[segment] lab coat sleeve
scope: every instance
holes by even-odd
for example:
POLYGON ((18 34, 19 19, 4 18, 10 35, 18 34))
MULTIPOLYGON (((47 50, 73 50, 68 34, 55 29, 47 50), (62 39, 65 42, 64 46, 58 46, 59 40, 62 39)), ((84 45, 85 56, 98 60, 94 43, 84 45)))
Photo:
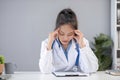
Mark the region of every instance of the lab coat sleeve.
POLYGON ((40 57, 39 64, 40 71, 43 73, 51 73, 53 69, 52 60, 52 50, 48 51, 46 45, 47 47, 47 40, 46 40, 42 42, 41 47, 40 57))
POLYGON ((88 39, 87 41, 84 37, 84 41, 86 45, 85 47, 80 49, 80 54, 79 65, 82 72, 88 73, 92 73, 97 71, 98 69, 98 59, 97 58, 89 46, 89 44, 88 39))

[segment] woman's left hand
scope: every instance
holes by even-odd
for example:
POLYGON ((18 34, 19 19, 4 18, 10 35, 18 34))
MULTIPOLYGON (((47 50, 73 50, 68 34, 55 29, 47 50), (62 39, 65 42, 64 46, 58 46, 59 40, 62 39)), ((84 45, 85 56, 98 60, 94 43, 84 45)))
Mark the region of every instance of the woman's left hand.
POLYGON ((74 37, 80 46, 81 48, 85 47, 85 42, 84 44, 83 37, 84 37, 83 33, 78 30, 74 30, 75 36, 74 37))

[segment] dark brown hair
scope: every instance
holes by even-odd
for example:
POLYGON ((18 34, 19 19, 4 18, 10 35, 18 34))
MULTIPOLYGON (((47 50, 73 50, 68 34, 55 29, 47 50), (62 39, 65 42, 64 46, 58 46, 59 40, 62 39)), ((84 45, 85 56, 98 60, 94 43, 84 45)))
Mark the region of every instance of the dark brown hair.
POLYGON ((78 25, 76 15, 71 9, 67 8, 68 9, 63 9, 58 15, 56 21, 56 26, 54 30, 55 30, 61 26, 62 25, 67 24, 71 25, 72 28, 76 30, 77 28, 78 30, 78 25))

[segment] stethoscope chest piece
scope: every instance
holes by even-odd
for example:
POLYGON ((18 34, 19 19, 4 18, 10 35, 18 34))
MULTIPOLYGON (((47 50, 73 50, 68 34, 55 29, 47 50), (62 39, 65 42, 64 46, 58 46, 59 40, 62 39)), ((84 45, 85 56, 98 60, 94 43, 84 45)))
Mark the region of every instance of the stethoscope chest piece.
POLYGON ((78 71, 78 67, 76 66, 74 66, 73 69, 74 72, 77 72, 78 71))

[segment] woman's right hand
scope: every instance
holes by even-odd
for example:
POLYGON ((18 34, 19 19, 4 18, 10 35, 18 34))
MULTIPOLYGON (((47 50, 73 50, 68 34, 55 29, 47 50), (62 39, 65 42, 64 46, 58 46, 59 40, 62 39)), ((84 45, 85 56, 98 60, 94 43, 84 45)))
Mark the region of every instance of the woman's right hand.
POLYGON ((49 33, 48 41, 47 50, 51 50, 53 41, 57 38, 59 29, 58 29, 53 32, 49 33))

